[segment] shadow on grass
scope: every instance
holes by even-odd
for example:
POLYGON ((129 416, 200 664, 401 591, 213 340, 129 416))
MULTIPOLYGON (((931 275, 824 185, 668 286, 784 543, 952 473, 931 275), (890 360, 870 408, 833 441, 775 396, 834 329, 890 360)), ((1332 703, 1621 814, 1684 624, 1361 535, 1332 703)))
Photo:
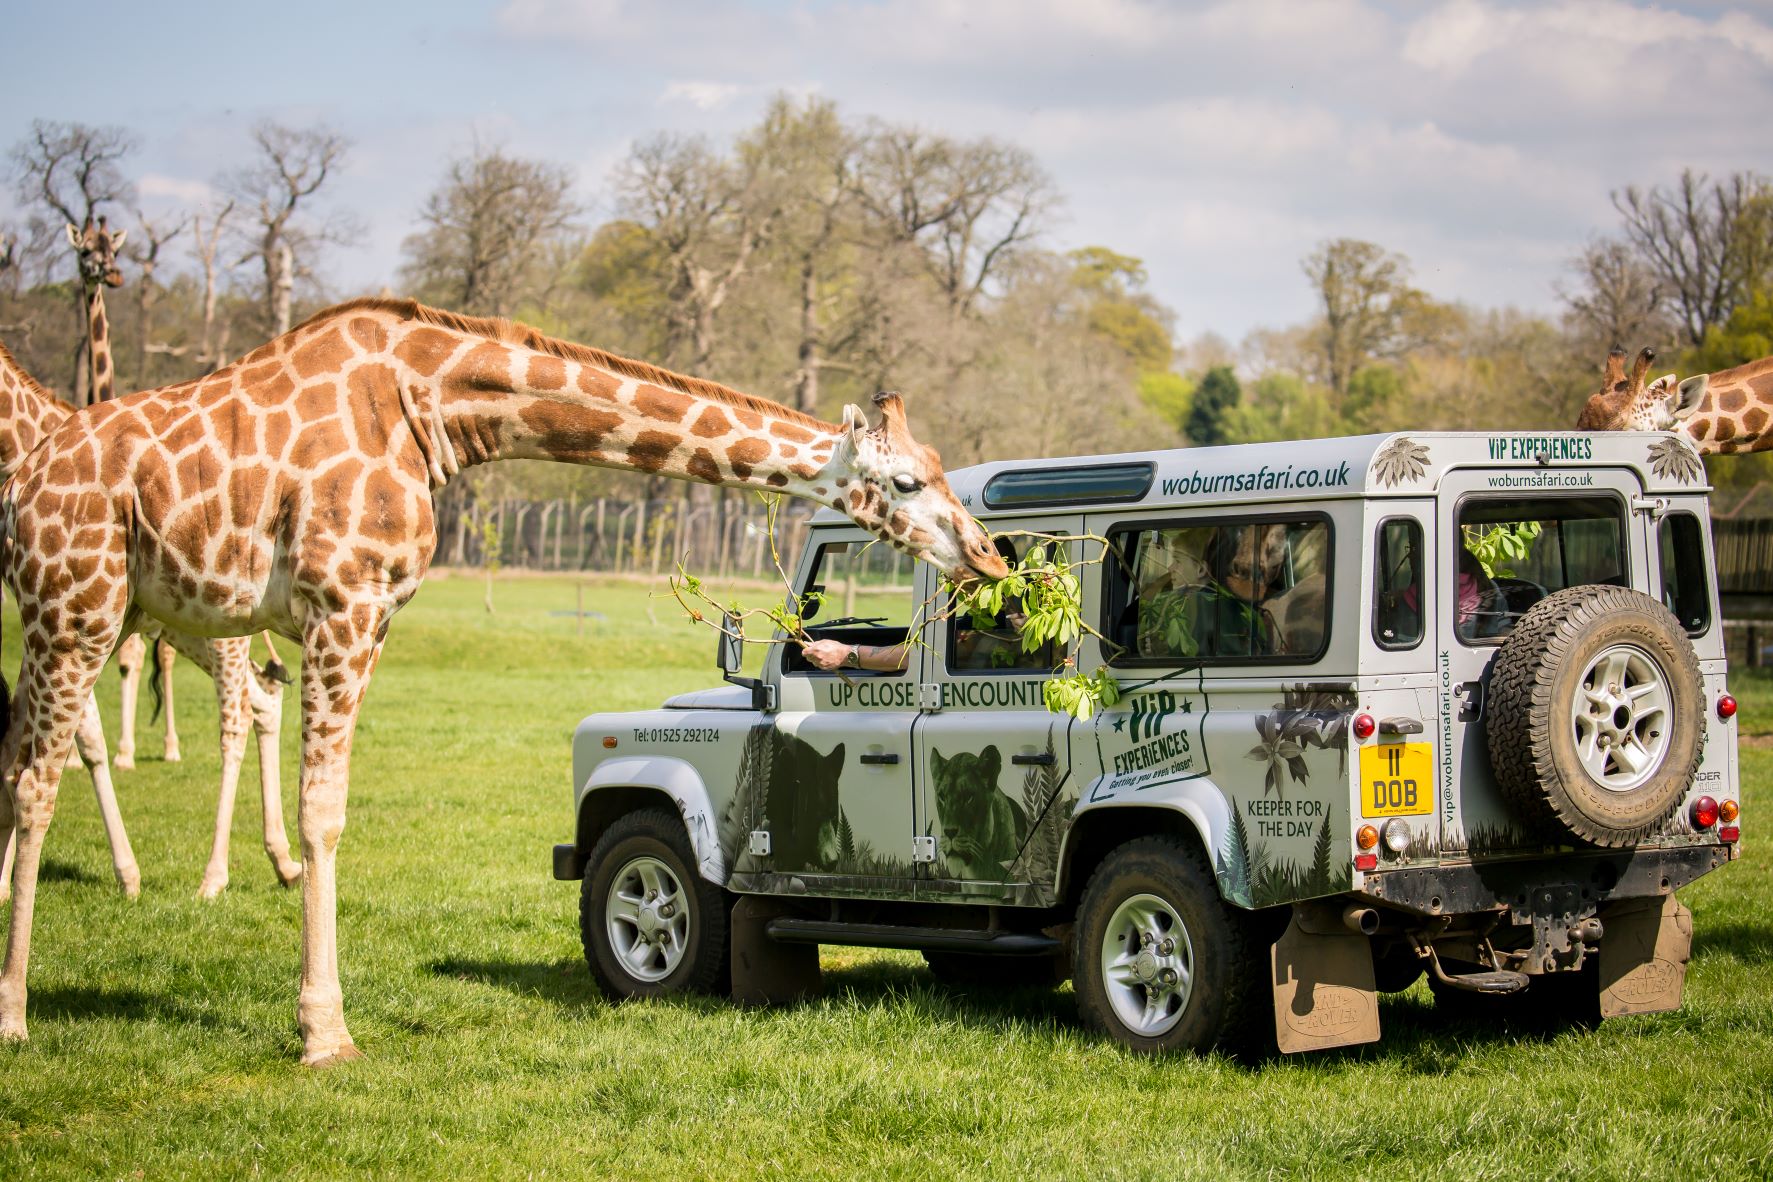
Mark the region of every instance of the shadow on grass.
POLYGON ((75 986, 33 988, 28 996, 31 1016, 47 1019, 86 1021, 96 1020, 163 1021, 214 1029, 224 1025, 217 1015, 187 1006, 176 998, 149 993, 133 988, 110 989, 98 987, 75 986))
POLYGON ((602 1004, 582 959, 570 958, 544 963, 446 958, 432 962, 427 968, 437 976, 492 985, 522 996, 533 997, 570 1009, 593 1009, 602 1004))
POLYGON ((1693 939, 1693 954, 1695 958, 1714 955, 1730 956, 1743 963, 1757 965, 1773 963, 1773 926, 1708 918, 1703 925, 1696 924, 1693 939))
POLYGON ((91 872, 66 862, 45 858, 39 865, 38 882, 69 882, 92 885, 100 884, 106 880, 91 872))

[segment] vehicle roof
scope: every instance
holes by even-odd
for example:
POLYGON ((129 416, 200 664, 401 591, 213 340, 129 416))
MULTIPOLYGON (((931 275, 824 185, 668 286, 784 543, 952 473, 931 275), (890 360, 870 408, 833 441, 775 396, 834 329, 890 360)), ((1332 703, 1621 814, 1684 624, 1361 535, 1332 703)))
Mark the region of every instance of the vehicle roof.
MULTIPOLYGON (((1004 506, 986 502, 986 485, 1002 474, 1149 464, 1153 470, 1150 486, 1141 496, 1082 506, 1104 510, 1188 505, 1256 503, 1313 499, 1433 495, 1445 473, 1461 468, 1561 470, 1625 467, 1638 471, 1648 494, 1692 494, 1710 491, 1697 453, 1683 437, 1664 432, 1403 432, 1326 439, 1156 450, 1105 455, 991 462, 948 472, 948 481, 961 502, 980 518, 1078 511, 1078 501, 1004 506)), ((827 508, 814 516, 816 525, 846 521, 842 514, 827 508)), ((1527 485, 1522 495, 1539 490, 1527 485)))

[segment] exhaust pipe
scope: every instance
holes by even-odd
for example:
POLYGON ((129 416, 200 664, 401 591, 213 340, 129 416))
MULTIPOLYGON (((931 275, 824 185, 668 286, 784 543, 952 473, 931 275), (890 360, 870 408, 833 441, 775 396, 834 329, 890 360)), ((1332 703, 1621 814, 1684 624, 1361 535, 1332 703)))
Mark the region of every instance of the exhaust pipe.
POLYGON ((1351 904, 1342 912, 1342 920, 1345 927, 1359 935, 1372 936, 1379 930, 1380 918, 1376 909, 1351 904))

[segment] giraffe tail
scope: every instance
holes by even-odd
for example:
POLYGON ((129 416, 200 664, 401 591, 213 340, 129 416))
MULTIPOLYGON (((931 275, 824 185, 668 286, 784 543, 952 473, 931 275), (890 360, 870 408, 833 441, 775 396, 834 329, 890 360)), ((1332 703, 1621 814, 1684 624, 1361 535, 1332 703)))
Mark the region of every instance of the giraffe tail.
POLYGON ((156 636, 147 645, 150 655, 150 664, 147 676, 152 696, 152 710, 150 718, 151 723, 158 720, 163 706, 163 693, 162 689, 163 665, 159 640, 156 636))
POLYGON ((290 671, 280 660, 272 641, 271 633, 267 630, 260 634, 271 655, 269 660, 263 668, 263 672, 272 679, 284 685, 293 684, 294 676, 290 671))

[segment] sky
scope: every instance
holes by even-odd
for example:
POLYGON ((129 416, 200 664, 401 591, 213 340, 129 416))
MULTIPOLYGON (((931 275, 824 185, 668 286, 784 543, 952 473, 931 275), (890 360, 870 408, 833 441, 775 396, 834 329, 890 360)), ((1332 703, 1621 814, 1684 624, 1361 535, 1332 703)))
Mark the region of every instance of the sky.
MULTIPOLYGON (((368 231, 361 244, 326 260, 337 296, 396 286, 401 244, 450 159, 479 142, 570 166, 592 217, 609 216, 608 176, 634 143, 664 131, 726 138, 753 125, 776 92, 828 97, 850 118, 876 117, 962 138, 993 135, 1032 152, 1065 200, 1050 245, 1102 245, 1144 260, 1152 293, 1177 312, 1181 338, 1299 322, 1313 310, 1300 259, 1329 237, 1363 237, 1409 257, 1417 284, 1440 299, 1554 312, 1569 260, 1589 238, 1617 229, 1613 190, 1674 182, 1681 170, 1773 172, 1773 0, 1720 4, 1473 0, 1244 0, 1191 4, 1136 0, 441 0, 426 3, 83 0, 80 5, 11 0, 3 23, 9 67, 0 81, 0 148, 19 141, 35 118, 126 126, 141 142, 129 164, 149 215, 202 203, 218 174, 245 161, 255 120, 331 124, 354 144, 328 205, 352 211, 368 231)), ((19 216, 11 188, 0 193, 0 222, 19 216)))

